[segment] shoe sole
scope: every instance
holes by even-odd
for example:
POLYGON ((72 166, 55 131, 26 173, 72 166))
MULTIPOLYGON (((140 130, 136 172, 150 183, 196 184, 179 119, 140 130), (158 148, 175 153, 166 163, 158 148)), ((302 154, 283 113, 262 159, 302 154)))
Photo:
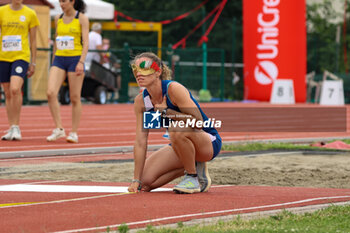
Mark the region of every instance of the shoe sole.
POLYGON ((211 177, 210 177, 207 164, 205 162, 205 175, 207 179, 208 182, 206 188, 201 192, 207 192, 211 186, 212 180, 211 182, 211 177))
POLYGON ((10 138, 10 139, 5 138, 1 138, 1 140, 6 141, 19 141, 23 139, 21 138, 16 138, 18 137, 14 138, 10 138))
POLYGON ((10 136, 6 137, 5 135, 1 137, 1 140, 8 141, 12 140, 12 136, 10 136))
POLYGON ((177 194, 188 194, 199 193, 200 191, 200 189, 192 189, 188 190, 190 189, 175 188, 174 187, 173 192, 175 192, 177 194))
POLYGON ((67 142, 72 143, 77 143, 79 142, 71 139, 66 139, 67 142))
MULTIPOLYGON (((208 167, 206 163, 205 161, 204 166, 205 166, 204 171, 205 169, 204 174, 207 181, 206 187, 202 190, 201 188, 201 192, 207 192, 209 189, 211 185, 211 179, 208 171, 208 167)), ((200 182, 199 182, 200 184, 202 183, 200 182)))
POLYGON ((47 141, 50 142, 55 141, 61 138, 66 137, 66 135, 62 135, 64 136, 60 136, 55 139, 50 139, 46 138, 47 141))

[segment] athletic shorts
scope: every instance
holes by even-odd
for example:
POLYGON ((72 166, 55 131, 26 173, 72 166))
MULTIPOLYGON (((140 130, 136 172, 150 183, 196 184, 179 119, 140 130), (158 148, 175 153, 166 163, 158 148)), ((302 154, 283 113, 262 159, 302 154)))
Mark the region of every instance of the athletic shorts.
MULTIPOLYGON (((213 160, 219 153, 221 149, 222 145, 222 140, 219 134, 217 134, 213 135, 207 132, 206 132, 209 136, 212 142, 213 152, 213 156, 211 160, 213 160)), ((169 137, 169 136, 166 132, 166 134, 162 136, 170 140, 169 137)), ((169 146, 172 146, 170 142, 169 146)))
MULTIPOLYGON (((80 56, 55 56, 53 61, 52 66, 55 66, 66 71, 67 72, 75 72, 76 67, 80 59, 80 56)), ((85 67, 84 68, 85 70, 85 67)))
POLYGON ((210 137, 212 141, 213 151, 213 158, 211 159, 214 159, 219 153, 221 149, 222 145, 222 140, 219 134, 212 135, 208 133, 208 134, 210 137))
POLYGON ((11 75, 12 76, 18 76, 24 79, 26 77, 29 65, 29 63, 23 60, 17 60, 13 62, 0 61, 0 82, 3 83, 10 82, 11 75))

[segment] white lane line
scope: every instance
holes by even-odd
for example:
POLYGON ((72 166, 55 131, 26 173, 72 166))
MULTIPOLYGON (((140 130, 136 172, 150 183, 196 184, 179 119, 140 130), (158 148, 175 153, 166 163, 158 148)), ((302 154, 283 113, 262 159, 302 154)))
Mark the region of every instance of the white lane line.
MULTIPOLYGON (((70 144, 68 145, 70 146, 65 149, 84 148, 84 146, 101 145, 118 145, 129 146, 134 144, 134 140, 129 140, 131 141, 122 141, 106 142, 86 143, 70 144)), ((26 148, 24 149, 31 148, 50 148, 54 147, 63 146, 59 144, 49 144, 49 143, 45 145, 38 145, 28 146, 30 145, 22 146, 16 146, 16 148, 26 148)), ((148 140, 149 144, 160 143, 168 142, 164 139, 157 140, 159 139, 152 140, 154 139, 152 139, 148 140)), ((13 149, 13 146, 6 146, 4 147, 0 147, 0 152, 2 150, 1 149, 13 149)), ((22 152, 20 151, 16 151, 20 154, 22 152)), ((7 152, 1 152, 0 153, 5 153, 7 152)), ((7 151, 10 152, 12 151, 7 151)))
MULTIPOLYGON (((101 145, 122 145, 129 146, 134 144, 134 141, 132 140, 128 141, 123 141, 107 142, 87 143, 69 144, 69 149, 79 148, 83 148, 84 146, 101 145)), ((46 145, 38 145, 28 146, 30 145, 24 146, 16 146, 17 149, 24 148, 24 149, 31 148, 51 148, 60 146, 60 144, 48 144, 46 145)), ((163 139, 161 140, 148 140, 149 144, 152 143, 163 143, 166 141, 163 139)), ((1 150, 2 149, 13 149, 13 146, 9 147, 0 147, 0 152, 1 150)), ((22 152, 20 151, 16 151, 20 154, 22 152)))
MULTIPOLYGON (((50 183, 54 183, 63 182, 67 182, 67 180, 55 180, 53 181, 37 181, 25 183, 15 184, 9 184, 12 185, 30 185, 35 184, 50 183)), ((4 186, 8 186, 8 184, 4 185, 0 185, 0 187, 4 186)))
MULTIPOLYGON (((58 156, 44 157, 24 158, 16 158, 15 160, 13 159, 0 159, 0 162, 9 162, 16 163, 17 161, 44 160, 64 160, 74 158, 82 158, 82 159, 86 157, 97 157, 101 158, 98 160, 102 160, 102 156, 108 156, 112 157, 120 155, 124 156, 131 155, 132 155, 132 151, 128 151, 130 152, 118 152, 108 153, 102 154, 104 153, 92 154, 76 155, 58 156)), ((119 158, 114 158, 117 159, 123 160, 125 159, 123 158, 117 157, 119 158)), ((73 163, 76 161, 72 161, 73 163)), ((126 159, 128 159, 129 158, 124 158, 126 159)))
MULTIPOLYGON (((15 184, 10 185, 0 185, 0 191, 7 192, 35 192, 58 193, 123 193, 128 192, 127 186, 108 186, 74 185, 47 185, 15 184)), ((170 191, 173 189, 167 188, 159 188, 154 190, 155 192, 164 191, 170 191)))
MULTIPOLYGON (((251 207, 235 209, 224 210, 218 211, 204 212, 192 214, 172 216, 170 217, 159 218, 133 222, 123 223, 129 226, 144 224, 150 224, 156 222, 168 221, 169 220, 185 218, 190 217, 195 217, 200 216, 204 217, 210 215, 229 213, 240 212, 238 211, 256 210, 275 207, 281 207, 291 205, 304 203, 322 200, 332 200, 337 199, 350 198, 350 196, 335 196, 331 197, 323 197, 306 199, 292 202, 290 202, 275 204, 251 207)), ((104 230, 108 227, 110 229, 119 227, 122 224, 116 224, 114 225, 109 225, 100 227, 86 228, 69 230, 53 232, 51 233, 64 233, 83 232, 100 230, 104 230)))

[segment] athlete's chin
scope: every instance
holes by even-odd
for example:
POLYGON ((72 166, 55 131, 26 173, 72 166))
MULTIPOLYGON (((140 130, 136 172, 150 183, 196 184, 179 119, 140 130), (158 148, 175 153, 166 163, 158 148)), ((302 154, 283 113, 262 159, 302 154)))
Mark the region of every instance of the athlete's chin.
POLYGON ((139 87, 146 87, 147 84, 145 84, 147 83, 142 80, 138 80, 137 82, 139 87))

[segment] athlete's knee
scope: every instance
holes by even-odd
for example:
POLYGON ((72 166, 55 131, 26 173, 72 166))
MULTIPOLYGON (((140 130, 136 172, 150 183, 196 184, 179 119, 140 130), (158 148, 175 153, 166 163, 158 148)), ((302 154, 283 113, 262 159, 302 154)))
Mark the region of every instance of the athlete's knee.
POLYGON ((4 92, 6 100, 10 100, 11 98, 11 92, 10 91, 6 91, 4 92))
POLYGON ((180 143, 187 139, 187 133, 182 131, 170 131, 169 134, 170 139, 172 143, 180 143))
POLYGON ((146 191, 147 192, 151 191, 153 182, 155 181, 155 177, 154 179, 151 175, 147 174, 149 175, 145 174, 147 175, 143 175, 142 180, 142 191, 146 191))
POLYGON ((49 101, 52 100, 56 99, 57 98, 57 94, 53 91, 51 90, 47 90, 47 97, 49 101))
POLYGON ((20 87, 13 86, 15 87, 11 86, 10 91, 10 95, 13 96, 17 96, 22 94, 21 91, 22 91, 20 87))
POLYGON ((71 103, 74 105, 80 103, 80 97, 81 99, 80 95, 76 94, 71 94, 70 97, 71 103))
POLYGON ((146 192, 150 192, 151 191, 151 187, 149 185, 145 185, 143 184, 141 188, 141 191, 146 192))

